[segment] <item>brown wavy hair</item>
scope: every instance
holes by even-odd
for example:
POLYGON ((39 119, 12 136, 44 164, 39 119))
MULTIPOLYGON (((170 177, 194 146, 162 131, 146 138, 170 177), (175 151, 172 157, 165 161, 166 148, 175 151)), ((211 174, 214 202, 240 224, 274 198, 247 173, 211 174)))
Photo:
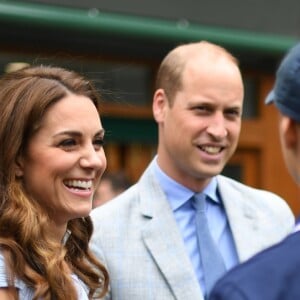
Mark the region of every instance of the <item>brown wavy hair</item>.
POLYGON ((0 249, 5 259, 9 281, 11 287, 15 278, 19 278, 34 290, 34 299, 57 300, 77 300, 77 294, 70 275, 71 272, 77 275, 88 287, 90 299, 100 298, 104 296, 108 287, 108 274, 105 268, 89 250, 89 241, 93 231, 93 227, 90 217, 77 218, 69 221, 67 227, 71 234, 64 246, 53 239, 51 233, 50 219, 45 210, 26 193, 21 180, 16 174, 16 167, 17 158, 26 150, 27 144, 33 134, 39 129, 43 116, 49 107, 70 93, 86 96, 91 99, 97 108, 100 98, 99 94, 90 82, 74 72, 60 68, 48 66, 33 66, 14 72, 6 74, 0 80, 0 217, 0 249))

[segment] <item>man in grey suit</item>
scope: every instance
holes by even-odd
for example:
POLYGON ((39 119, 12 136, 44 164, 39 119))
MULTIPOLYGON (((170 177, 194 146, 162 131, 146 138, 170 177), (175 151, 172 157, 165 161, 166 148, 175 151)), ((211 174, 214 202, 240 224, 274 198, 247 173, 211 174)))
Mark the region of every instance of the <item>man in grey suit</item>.
POLYGON ((244 185, 229 178, 219 175, 236 149, 240 132, 243 100, 243 83, 236 59, 222 47, 204 41, 180 46, 171 51, 162 62, 157 75, 156 90, 153 97, 153 112, 159 131, 158 152, 138 182, 119 196, 105 205, 95 209, 91 214, 95 229, 91 244, 93 251, 107 266, 111 281, 107 299, 121 300, 172 300, 203 300, 209 292, 206 283, 206 273, 198 245, 201 236, 196 231, 196 214, 193 201, 200 193, 205 196, 206 206, 205 213, 212 238, 219 251, 226 270, 247 259, 256 253, 281 240, 292 231, 294 223, 293 214, 283 199, 269 192, 255 189, 244 185))

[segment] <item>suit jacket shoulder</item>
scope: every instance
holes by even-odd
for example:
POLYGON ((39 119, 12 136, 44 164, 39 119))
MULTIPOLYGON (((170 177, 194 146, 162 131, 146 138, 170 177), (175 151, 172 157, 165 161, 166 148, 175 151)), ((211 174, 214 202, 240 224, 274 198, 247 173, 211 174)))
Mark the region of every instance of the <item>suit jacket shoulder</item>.
POLYGON ((291 300, 300 299, 300 271, 300 257, 299 253, 300 245, 300 232, 293 234, 280 243, 273 246, 253 257, 243 264, 238 266, 227 273, 216 285, 211 295, 210 300, 287 300, 291 300))
POLYGON ((249 258, 258 252, 280 241, 292 232, 295 220, 292 212, 284 199, 271 192, 254 188, 243 184, 234 180, 220 175, 217 177, 219 190, 233 235, 239 257, 241 262, 249 258))

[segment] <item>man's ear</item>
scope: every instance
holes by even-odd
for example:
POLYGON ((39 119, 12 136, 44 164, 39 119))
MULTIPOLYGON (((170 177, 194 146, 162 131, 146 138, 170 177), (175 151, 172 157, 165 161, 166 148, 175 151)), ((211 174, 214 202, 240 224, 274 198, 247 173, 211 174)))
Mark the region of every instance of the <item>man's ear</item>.
POLYGON ((19 178, 23 176, 24 172, 23 161, 23 159, 19 156, 16 161, 15 164, 15 171, 16 177, 20 177, 19 178))
POLYGON ((155 119, 157 123, 159 123, 164 119, 165 111, 168 105, 168 100, 166 95, 163 89, 158 89, 154 94, 153 99, 153 103, 152 107, 154 119, 155 119))
POLYGON ((284 116, 283 116, 281 120, 281 124, 279 125, 283 128, 281 128, 283 137, 283 141, 285 145, 288 149, 295 148, 297 147, 297 143, 299 143, 298 138, 300 134, 300 129, 298 124, 293 120, 288 117, 284 116))

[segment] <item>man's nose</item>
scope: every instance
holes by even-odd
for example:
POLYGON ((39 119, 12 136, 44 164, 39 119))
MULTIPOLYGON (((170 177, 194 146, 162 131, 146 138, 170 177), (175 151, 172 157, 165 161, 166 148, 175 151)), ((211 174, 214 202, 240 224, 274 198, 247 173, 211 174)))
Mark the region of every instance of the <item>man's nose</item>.
POLYGON ((222 113, 216 113, 211 119, 209 124, 207 127, 207 132, 214 137, 218 139, 221 139, 227 136, 228 132, 226 126, 226 121, 222 113))

